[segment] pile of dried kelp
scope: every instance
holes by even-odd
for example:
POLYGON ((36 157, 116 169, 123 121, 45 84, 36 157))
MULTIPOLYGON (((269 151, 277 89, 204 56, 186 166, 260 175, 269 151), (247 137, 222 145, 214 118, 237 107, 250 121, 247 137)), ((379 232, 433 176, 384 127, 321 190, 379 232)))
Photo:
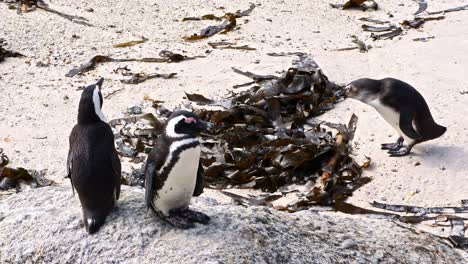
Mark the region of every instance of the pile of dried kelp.
POLYGON ((20 167, 16 168, 6 167, 9 163, 9 159, 3 151, 3 149, 0 149, 0 191, 3 191, 15 189, 17 191, 21 191, 25 186, 29 186, 35 188, 52 185, 53 183, 52 181, 48 180, 44 177, 44 172, 30 171, 20 167))
POLYGON ((4 61, 5 58, 10 57, 22 57, 23 55, 17 52, 12 51, 8 50, 3 47, 6 43, 4 39, 0 39, 0 62, 4 61))
MULTIPOLYGON (((296 183, 316 182, 318 186, 307 198, 309 202, 331 203, 330 199, 324 199, 341 185, 347 185, 360 177, 362 167, 357 164, 350 155, 351 143, 358 118, 353 116, 348 126, 317 121, 315 117, 332 108, 335 103, 342 98, 342 87, 330 82, 313 60, 304 54, 298 54, 289 69, 280 76, 266 75, 259 75, 234 69, 238 73, 252 78, 256 85, 249 89, 218 100, 210 99, 198 94, 187 94, 187 99, 198 105, 187 104, 183 106, 192 110, 204 120, 216 124, 217 128, 209 133, 202 134, 202 163, 205 169, 206 180, 209 185, 215 188, 225 188, 229 186, 260 189, 272 192, 285 185, 296 183), (337 131, 335 136, 327 127, 337 131)), ((153 101, 156 111, 156 115, 149 113, 117 119, 110 121, 116 132, 117 147, 120 154, 141 161, 137 153, 146 152, 153 146, 154 138, 161 132, 162 124, 161 118, 167 117, 171 112, 161 106, 159 101, 153 101)))

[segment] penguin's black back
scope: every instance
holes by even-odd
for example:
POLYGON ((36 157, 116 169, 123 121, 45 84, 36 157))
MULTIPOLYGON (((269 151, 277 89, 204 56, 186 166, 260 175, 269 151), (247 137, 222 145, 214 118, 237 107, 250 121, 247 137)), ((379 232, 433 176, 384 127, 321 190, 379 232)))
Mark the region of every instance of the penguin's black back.
POLYGON ((114 137, 110 126, 104 122, 101 121, 88 124, 77 124, 73 129, 70 136, 70 143, 72 159, 72 165, 71 176, 73 184, 78 193, 83 210, 84 216, 84 220, 89 219, 95 219, 89 226, 85 223, 90 233, 96 232, 104 222, 106 217, 112 209, 115 201, 119 198, 120 190, 121 165, 114 144, 114 137))
POLYGON ((433 118, 428 105, 422 95, 412 86, 400 80, 391 78, 380 79, 381 84, 380 88, 382 93, 381 102, 393 108, 399 113, 403 107, 408 109, 413 113, 415 128, 422 137, 419 141, 421 142, 437 138, 446 132, 446 127, 441 126, 436 123, 433 118))

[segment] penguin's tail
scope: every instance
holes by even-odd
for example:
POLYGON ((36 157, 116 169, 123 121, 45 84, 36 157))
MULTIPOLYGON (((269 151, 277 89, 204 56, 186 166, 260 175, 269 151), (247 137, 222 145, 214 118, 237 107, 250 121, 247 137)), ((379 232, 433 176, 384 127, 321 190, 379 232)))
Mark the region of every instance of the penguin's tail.
POLYGON ((436 123, 434 127, 430 129, 430 133, 429 134, 425 140, 430 140, 438 138, 442 136, 447 130, 447 128, 443 126, 437 124, 436 123))
POLYGON ((86 229, 89 234, 93 234, 99 231, 100 228, 104 225, 106 217, 100 216, 95 216, 85 216, 85 223, 86 229))

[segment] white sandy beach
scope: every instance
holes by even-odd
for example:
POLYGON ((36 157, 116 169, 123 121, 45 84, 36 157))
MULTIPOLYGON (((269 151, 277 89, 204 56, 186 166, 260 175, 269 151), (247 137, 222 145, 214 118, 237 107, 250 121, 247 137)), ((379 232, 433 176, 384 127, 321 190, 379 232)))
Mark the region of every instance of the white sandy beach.
MULTIPOLYGON (((422 206, 460 206, 460 200, 468 198, 468 94, 460 93, 468 90, 468 11, 447 13, 444 20, 426 22, 420 29, 405 30, 404 34, 391 40, 372 41, 369 32, 362 31, 360 17, 369 17, 398 23, 405 19, 412 19, 418 5, 412 1, 378 0, 379 11, 342 10, 332 9, 326 1, 287 1, 271 0, 254 2, 259 4, 249 16, 238 19, 238 28, 231 32, 195 42, 185 42, 183 38, 199 31, 206 26, 217 22, 207 21, 180 22, 182 18, 212 13, 221 15, 225 12, 248 9, 249 1, 214 1, 190 0, 163 2, 143 0, 117 1, 45 1, 53 8, 68 14, 85 16, 94 27, 79 25, 41 10, 19 15, 5 4, 0 2, 0 37, 8 41, 8 48, 24 54, 26 58, 8 58, 0 64, 0 146, 11 159, 11 165, 38 170, 47 170, 47 177, 59 183, 70 184, 64 178, 69 133, 76 121, 78 103, 81 92, 77 88, 91 83, 101 76, 105 78, 103 95, 123 89, 104 102, 103 110, 109 119, 121 116, 128 106, 141 104, 145 95, 163 101, 168 108, 180 104, 185 92, 197 92, 209 96, 220 96, 228 93, 236 85, 250 80, 231 71, 232 66, 261 74, 271 74, 286 69, 291 58, 266 56, 267 52, 291 52, 300 51, 312 54, 330 80, 340 83, 346 83, 361 77, 379 78, 392 77, 406 81, 416 87, 426 99, 437 122, 449 128, 442 138, 416 146, 410 156, 395 158, 380 149, 380 143, 395 141, 397 134, 371 107, 350 99, 337 104, 335 108, 319 118, 339 122, 347 122, 353 112, 360 118, 354 143, 356 156, 371 156, 374 165, 364 173, 374 180, 356 192, 350 202, 366 207, 373 200, 396 204, 408 204, 422 206), (189 56, 202 55, 207 57, 179 63, 106 63, 81 76, 64 77, 69 70, 82 64, 98 53, 118 58, 129 57, 156 57, 163 48, 189 56), (122 76, 113 72, 117 67, 126 65, 133 71, 177 73, 176 79, 153 79, 137 85, 121 84, 122 76), (258 50, 252 51, 230 50, 213 50, 206 43, 221 40, 246 44, 258 50), (353 46, 351 35, 355 35, 373 48, 362 54, 358 50, 344 51, 332 51, 336 49, 353 46), (112 48, 114 44, 140 39, 141 35, 148 38, 148 42, 128 48, 112 48), (413 38, 435 36, 427 42, 415 42, 413 38), (86 12, 86 8, 93 8, 95 12, 86 12), (39 63, 48 65, 41 68, 39 63)), ((428 12, 464 5, 466 1, 429 1, 428 12)))

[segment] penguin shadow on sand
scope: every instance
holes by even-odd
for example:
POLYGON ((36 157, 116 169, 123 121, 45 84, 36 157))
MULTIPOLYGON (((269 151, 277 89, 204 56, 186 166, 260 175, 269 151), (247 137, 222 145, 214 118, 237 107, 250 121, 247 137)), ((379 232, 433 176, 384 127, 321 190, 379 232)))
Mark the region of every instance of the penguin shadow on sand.
POLYGON ((429 142, 424 144, 418 145, 409 155, 419 159, 421 162, 427 166, 436 167, 440 168, 443 167, 455 167, 456 163, 464 162, 454 157, 467 157, 468 153, 462 146, 454 145, 443 145, 439 143, 433 142, 429 142))

